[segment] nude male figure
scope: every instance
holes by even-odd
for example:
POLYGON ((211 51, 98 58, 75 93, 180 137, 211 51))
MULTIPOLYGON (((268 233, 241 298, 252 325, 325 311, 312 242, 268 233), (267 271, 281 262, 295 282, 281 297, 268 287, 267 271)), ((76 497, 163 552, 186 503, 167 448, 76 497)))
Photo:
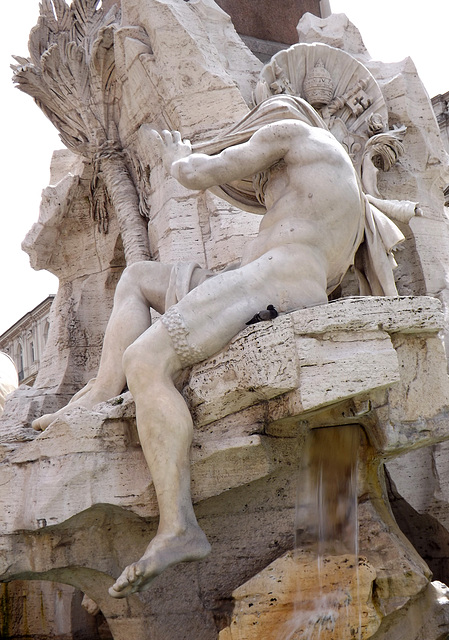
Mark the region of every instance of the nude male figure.
MULTIPOLYGON (((187 188, 200 190, 268 170, 265 192, 265 212, 257 237, 248 243, 239 268, 218 274, 195 287, 183 299, 166 311, 165 294, 173 266, 152 262, 137 263, 126 269, 117 287, 112 314, 106 332, 98 377, 74 398, 73 404, 89 408, 120 393, 126 382, 135 400, 138 432, 159 502, 160 520, 158 530, 141 559, 127 567, 110 590, 111 596, 120 598, 149 587, 152 580, 166 568, 179 562, 202 559, 210 552, 210 546, 195 517, 190 496, 190 449, 193 427, 188 407, 173 383, 180 371, 222 349, 255 313, 271 304, 280 312, 326 303, 328 291, 337 285, 352 262, 363 235, 363 201, 356 174, 349 157, 333 136, 325 130, 291 118, 263 126, 245 143, 231 146, 215 156, 193 153, 189 142, 182 141, 178 132, 155 134, 167 167, 178 181, 187 188), (149 306, 165 315, 152 326, 149 306)), ((37 429, 45 429, 62 411, 40 418, 32 425, 37 429)))

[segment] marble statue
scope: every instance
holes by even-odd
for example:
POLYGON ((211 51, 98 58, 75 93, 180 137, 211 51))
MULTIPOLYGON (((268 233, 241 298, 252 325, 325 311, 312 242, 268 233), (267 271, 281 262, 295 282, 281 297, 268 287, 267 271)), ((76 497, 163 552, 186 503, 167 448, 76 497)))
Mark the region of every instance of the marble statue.
POLYGON ((105 635, 116 639, 255 640, 297 635, 308 637, 319 629, 323 640, 344 637, 436 640, 449 626, 448 577, 444 553, 448 523, 447 359, 440 333, 448 334, 447 254, 448 232, 441 187, 448 184, 448 166, 431 106, 411 60, 389 64, 369 59, 356 28, 342 15, 322 20, 306 13, 298 27, 301 42, 277 53, 264 65, 252 55, 214 0, 121 0, 121 14, 96 0, 42 3, 39 21, 30 38, 30 58, 16 58, 15 79, 59 129, 68 149, 55 153, 38 220, 24 242, 34 267, 49 269, 60 278, 43 362, 33 389, 23 385, 7 398, 1 421, 0 501, 3 525, 0 541, 0 598, 4 605, 4 636, 105 635), (303 469, 308 432, 333 434, 348 430, 359 445, 358 564, 353 545, 333 545, 323 566, 308 545, 316 525, 297 497, 296 470, 303 469), (406 235, 393 277, 395 246, 404 239, 406 235))
MULTIPOLYGON (((157 493, 160 512, 159 530, 140 560, 126 568, 110 590, 111 596, 119 598, 149 587, 151 581, 167 567, 182 561, 200 560, 210 552, 210 546, 195 517, 190 496, 189 455, 193 426, 187 405, 175 385, 181 371, 221 350, 255 314, 271 305, 280 313, 325 304, 351 265, 363 240, 368 203, 351 159, 315 110, 301 98, 274 97, 257 107, 249 118, 256 128, 243 143, 233 144, 223 141, 224 149, 213 156, 193 151, 190 142, 182 139, 179 132, 163 131, 161 135, 144 125, 141 134, 148 145, 158 145, 167 171, 188 189, 201 190, 232 184, 248 176, 254 176, 253 183, 264 213, 257 236, 248 243, 240 263, 216 274, 193 265, 170 265, 153 262, 139 262, 126 269, 117 287, 112 314, 106 332, 98 376, 74 397, 71 404, 89 408, 120 393, 127 382, 135 401, 139 436, 157 493), (150 307, 162 314, 161 321, 151 324, 150 307)), ((44 416, 33 423, 35 429, 43 431, 65 408, 56 413, 44 416)), ((386 294, 396 294, 391 273, 385 284, 386 294)), ((393 244, 401 239, 398 231, 393 244)))

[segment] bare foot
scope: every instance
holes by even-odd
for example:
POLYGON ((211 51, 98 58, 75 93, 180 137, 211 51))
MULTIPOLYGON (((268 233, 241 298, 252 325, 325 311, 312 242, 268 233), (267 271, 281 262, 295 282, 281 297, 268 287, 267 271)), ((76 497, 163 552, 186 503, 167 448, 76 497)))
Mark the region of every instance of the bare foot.
POLYGON ((81 604, 81 605, 89 614, 94 616, 98 614, 100 612, 100 608, 97 603, 88 596, 85 593, 81 604))
POLYGON ((37 419, 32 422, 32 428, 38 431, 43 431, 55 420, 60 416, 65 414, 67 410, 77 406, 91 409, 98 403, 108 400, 111 396, 108 394, 102 391, 95 390, 94 385, 97 378, 93 378, 79 391, 74 395, 67 405, 56 412, 51 414, 46 414, 37 419))
POLYGON ((188 562, 203 559, 210 553, 211 548, 203 531, 198 527, 193 527, 182 534, 177 536, 171 535, 170 536, 159 534, 152 540, 144 554, 140 560, 126 567, 116 582, 109 590, 109 594, 115 598, 124 598, 135 592, 147 590, 154 579, 167 568, 181 562, 188 562))

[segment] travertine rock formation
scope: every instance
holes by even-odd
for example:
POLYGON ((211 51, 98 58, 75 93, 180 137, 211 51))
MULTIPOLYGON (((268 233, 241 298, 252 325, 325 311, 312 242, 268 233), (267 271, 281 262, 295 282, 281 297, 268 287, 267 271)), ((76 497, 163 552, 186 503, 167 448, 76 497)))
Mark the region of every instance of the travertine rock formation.
MULTIPOLYGON (((449 631, 448 590, 432 578, 430 569, 397 526, 387 502, 387 489, 399 522, 440 581, 446 581, 448 528, 446 443, 449 438, 447 361, 441 336, 448 333, 446 268, 449 246, 441 186, 447 183, 448 163, 429 102, 411 61, 389 64, 371 61, 355 28, 339 15, 323 21, 307 16, 298 25, 301 43, 316 41, 345 50, 369 69, 390 125, 406 125, 403 156, 387 172, 378 174, 378 186, 383 198, 418 201, 424 215, 400 226, 406 237, 395 276, 401 298, 342 298, 328 305, 287 313, 271 322, 247 327, 219 354, 192 368, 180 383, 196 423, 192 455, 192 489, 198 520, 212 545, 212 554, 198 565, 187 564, 166 570, 146 592, 118 602, 106 592, 123 567, 140 556, 157 527, 157 502, 136 432, 133 400, 128 392, 96 407, 93 413, 77 408, 38 435, 29 429, 31 419, 61 406, 95 372, 115 285, 126 260, 116 204, 106 203, 108 233, 90 218, 91 181, 101 181, 101 158, 81 150, 57 153, 53 165, 52 185, 45 190, 39 219, 24 242, 35 267, 51 269, 60 279, 44 366, 34 389, 20 389, 8 400, 0 427, 0 496, 4 525, 0 539, 0 576, 12 583, 3 587, 2 602, 7 610, 8 593, 19 611, 15 588, 26 590, 28 580, 43 580, 77 587, 59 598, 79 612, 82 590, 87 610, 109 623, 109 637, 100 623, 82 627, 91 637, 205 640, 279 637, 279 626, 285 624, 286 637, 295 638, 293 575, 300 566, 313 590, 315 567, 304 554, 292 555, 296 478, 306 435, 311 428, 351 425, 360 432, 359 494, 362 621, 362 637, 377 640, 438 640, 449 631), (421 532, 429 530, 439 546, 432 554, 421 532), (382 466, 386 460, 389 472, 386 482, 382 466)), ((114 130, 111 134, 147 219, 151 258, 167 262, 194 260, 206 268, 221 268, 238 258, 257 221, 209 193, 187 191, 166 174, 153 149, 143 145, 138 133, 141 124, 179 130, 197 145, 204 144, 248 112, 262 66, 241 42, 227 16, 210 0, 122 0, 122 14, 115 13, 101 40, 114 71, 114 130)), ((329 561, 328 578, 353 599, 353 580, 344 576, 347 557, 337 554, 329 561)), ((338 637, 357 637, 357 612, 348 610, 349 626, 335 615, 338 637)), ((11 617, 2 621, 3 635, 37 633, 11 617)), ((342 284, 342 296, 357 294, 352 274, 342 284)), ((45 590, 47 601, 59 590, 53 586, 45 590)))

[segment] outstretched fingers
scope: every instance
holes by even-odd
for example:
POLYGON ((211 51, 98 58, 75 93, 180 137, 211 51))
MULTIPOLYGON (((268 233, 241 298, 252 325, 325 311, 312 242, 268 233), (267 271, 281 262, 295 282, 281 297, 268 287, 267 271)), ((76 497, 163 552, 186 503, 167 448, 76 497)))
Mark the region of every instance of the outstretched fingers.
POLYGON ((160 133, 154 129, 147 123, 142 125, 141 125, 139 133, 144 143, 149 143, 157 146, 162 153, 165 148, 176 147, 179 145, 183 145, 191 146, 189 140, 185 139, 183 140, 180 132, 176 130, 170 131, 165 129, 160 133))
POLYGON ((162 148, 163 144, 163 140, 160 134, 149 124, 145 123, 146 124, 142 124, 139 130, 139 135, 143 143, 148 143, 151 145, 155 145, 159 148, 162 148))
POLYGON ((181 135, 179 131, 175 130, 171 131, 171 132, 167 130, 163 130, 162 134, 163 134, 165 140, 166 140, 167 144, 177 144, 181 142, 181 135))
POLYGON ((171 166, 176 161, 191 155, 192 151, 191 142, 187 139, 182 139, 180 132, 175 130, 171 131, 165 129, 160 133, 154 129, 148 124, 142 124, 139 131, 143 143, 152 149, 155 149, 159 157, 162 157, 163 163, 168 173, 171 173, 171 166))
POLYGON ((165 145, 166 149, 173 150, 173 152, 182 157, 192 152, 190 140, 186 139, 182 139, 180 131, 175 130, 171 131, 163 130, 161 136, 159 136, 165 145))

